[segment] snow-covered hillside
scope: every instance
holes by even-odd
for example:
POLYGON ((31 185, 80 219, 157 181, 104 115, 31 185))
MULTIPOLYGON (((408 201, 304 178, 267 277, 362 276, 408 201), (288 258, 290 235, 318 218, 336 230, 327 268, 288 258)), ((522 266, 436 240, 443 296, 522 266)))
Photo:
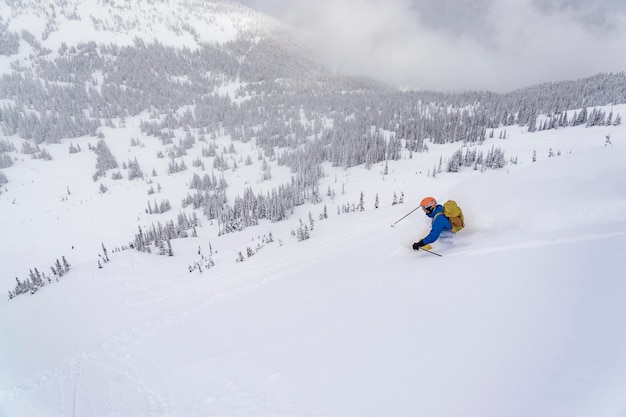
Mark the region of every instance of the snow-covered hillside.
POLYGON ((148 43, 156 41, 169 46, 196 48, 203 43, 221 43, 234 40, 246 33, 256 35, 267 32, 280 25, 277 21, 235 2, 217 0, 213 1, 194 0, 190 1, 170 0, 159 0, 107 1, 91 0, 87 1, 71 0, 41 2, 33 0, 26 0, 18 2, 0 1, 0 11, 8 31, 20 32, 25 29, 32 33, 42 46, 56 52, 61 45, 74 46, 81 42, 94 42, 102 44, 132 45, 136 37, 148 43))
POLYGON ((372 80, 332 76, 313 62, 299 36, 271 19, 232 2, 189 0, 57 0, 50 2, 0 0, 0 295, 0 417, 105 416, 247 416, 254 417, 477 416, 622 417, 626 415, 626 259, 626 128, 621 121, 626 112, 626 73, 601 74, 580 80, 540 85, 502 95, 485 92, 448 93, 395 91, 372 80), (429 231, 428 219, 416 208, 424 196, 456 200, 464 210, 467 227, 452 238, 436 241, 432 254, 410 248, 429 231))
MULTIPOLYGON (((579 127, 528 133, 526 128, 508 128, 506 140, 490 139, 478 146, 486 151, 495 144, 518 162, 496 171, 479 172, 470 168, 433 177, 426 171, 458 148, 455 144, 431 145, 429 153, 404 153, 400 161, 378 164, 347 169, 328 167, 319 189, 334 191, 319 204, 303 204, 285 221, 260 225, 217 237, 217 225, 202 219, 196 237, 172 240, 173 257, 114 249, 129 242, 138 225, 175 218, 191 177, 185 173, 156 177, 162 191, 148 197, 145 181, 107 181, 108 191, 102 194, 86 172, 92 172, 95 156, 88 148, 97 138, 78 138, 45 147, 53 159, 47 162, 22 156, 6 172, 11 178, 0 198, 2 286, 6 292, 34 266, 44 271, 61 255, 71 263, 70 272, 36 292, 0 302, 0 412, 8 416, 329 416, 572 416, 620 417, 626 412, 626 304, 626 261, 621 253, 626 245, 626 129, 622 126, 579 127), (467 227, 448 242, 437 242, 433 250, 444 256, 413 252, 409 246, 429 230, 425 216, 418 210, 392 228, 391 224, 416 207, 425 195, 456 199, 464 210, 467 227), (172 201, 173 211, 150 215, 144 211, 155 197, 172 201), (315 221, 308 240, 298 241, 291 233, 309 222, 309 212, 315 221), (362 192, 366 210, 344 213, 339 207, 358 203, 362 192), (83 150, 69 155, 69 142, 83 150), (392 205, 394 195, 403 196, 403 204, 392 205), (108 250, 109 262, 104 262, 102 243, 108 250), (319 220, 326 205, 329 218, 319 220), (376 194, 381 207, 373 208, 376 194)), ((124 128, 106 130, 109 146, 120 162, 137 158, 143 167, 163 172, 168 161, 153 158, 162 145, 156 138, 139 136, 139 118, 128 118, 124 128), (128 146, 134 137, 140 137, 140 146, 128 146)), ((272 165, 272 181, 259 181, 259 161, 227 173, 230 199, 247 186, 264 189, 289 179, 289 169, 272 165)), ((215 139, 220 147, 234 145, 241 160, 258 153, 253 144, 233 143, 227 137, 215 139)), ((612 106, 614 113, 626 114, 626 105, 612 106)), ((10 137, 18 150, 23 140, 10 137)))

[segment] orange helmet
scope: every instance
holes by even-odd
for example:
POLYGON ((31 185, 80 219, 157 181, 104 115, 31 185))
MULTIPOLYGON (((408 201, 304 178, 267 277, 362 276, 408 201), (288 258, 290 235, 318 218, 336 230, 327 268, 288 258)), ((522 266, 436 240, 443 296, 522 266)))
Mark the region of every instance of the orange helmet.
POLYGON ((436 208, 437 204, 435 198, 431 197, 426 197, 421 201, 420 205, 423 209, 425 212, 429 213, 433 211, 436 208))

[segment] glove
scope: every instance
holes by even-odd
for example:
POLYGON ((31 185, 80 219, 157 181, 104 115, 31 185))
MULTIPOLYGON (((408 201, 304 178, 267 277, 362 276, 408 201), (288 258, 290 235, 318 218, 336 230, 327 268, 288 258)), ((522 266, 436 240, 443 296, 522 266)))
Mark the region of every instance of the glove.
POLYGON ((421 247, 426 246, 423 241, 423 240, 418 241, 420 242, 413 243, 413 250, 419 250, 421 247))

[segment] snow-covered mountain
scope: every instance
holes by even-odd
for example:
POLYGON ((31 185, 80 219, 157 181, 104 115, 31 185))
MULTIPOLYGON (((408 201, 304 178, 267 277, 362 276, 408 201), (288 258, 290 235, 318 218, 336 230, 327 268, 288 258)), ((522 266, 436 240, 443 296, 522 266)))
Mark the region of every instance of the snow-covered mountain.
MULTIPOLYGON (((269 42, 275 54, 287 54, 283 63, 305 59, 302 55, 306 52, 306 43, 302 34, 267 16, 238 3, 225 0, 165 0, 99 1, 58 0, 42 2, 25 0, 17 2, 11 1, 0 1, 0 32, 3 40, 0 44, 0 55, 7 56, 0 64, 1 73, 9 74, 24 67, 29 68, 32 61, 42 58, 50 62, 68 57, 67 50, 89 44, 101 46, 135 47, 157 43, 166 47, 176 48, 180 53, 192 52, 199 53, 207 48, 225 50, 236 60, 243 60, 255 44, 269 42)), ((236 71, 222 66, 219 72, 233 77, 236 71)), ((97 49, 102 59, 107 59, 108 50, 97 49)), ((307 61, 309 68, 315 65, 307 61)), ((205 71, 213 71, 209 66, 205 71)))
POLYGON ((26 29, 43 47, 55 52, 64 44, 69 47, 88 42, 107 44, 132 45, 136 37, 148 43, 156 41, 169 46, 184 47, 194 49, 205 43, 223 43, 236 40, 241 37, 262 36, 280 29, 282 25, 278 22, 265 15, 257 13, 241 4, 219 0, 215 1, 195 0, 186 1, 174 0, 160 0, 156 1, 142 0, 124 1, 91 0, 87 1, 71 0, 59 0, 42 2, 25 0, 16 2, 4 1, 0 3, 0 10, 6 31, 19 33, 26 29))
POLYGON ((0 297, 0 416, 136 416, 504 416, 622 417, 626 411, 626 306, 626 262, 621 253, 626 243, 626 126, 626 74, 601 74, 582 80, 536 86, 501 96, 481 91, 452 94, 396 91, 370 80, 333 77, 310 61, 297 35, 270 19, 235 3, 187 1, 32 2, 2 1, 0 101, 0 289, 7 297, 0 297), (425 236, 430 225, 420 209, 412 212, 426 195, 457 201, 464 210, 467 227, 452 238, 436 241, 432 254, 412 251, 411 244, 425 236))

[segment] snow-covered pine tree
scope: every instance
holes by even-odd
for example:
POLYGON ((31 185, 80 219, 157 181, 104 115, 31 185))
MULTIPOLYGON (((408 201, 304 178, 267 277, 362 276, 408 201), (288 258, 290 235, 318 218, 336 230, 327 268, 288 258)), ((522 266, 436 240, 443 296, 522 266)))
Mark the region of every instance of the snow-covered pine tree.
POLYGON ((62 277, 64 275, 65 271, 65 270, 61 263, 59 259, 57 258, 55 265, 55 269, 56 269, 59 275, 59 277, 62 277))
POLYGON ((70 270, 70 265, 66 259, 65 256, 62 256, 62 260, 64 271, 67 272, 70 270))
POLYGON ((128 179, 132 181, 133 179, 138 178, 143 179, 144 177, 143 173, 140 167, 136 157, 132 160, 129 160, 127 165, 128 175, 128 179))
POLYGON ((101 244, 103 252, 103 257, 105 261, 105 262, 109 262, 108 252, 104 244, 102 242, 101 244))
POLYGON ((165 246, 165 244, 163 240, 156 240, 155 243, 155 245, 159 251, 159 253, 158 254, 162 256, 167 255, 167 250, 165 246))
POLYGON ((106 143, 104 139, 100 139, 97 143, 93 151, 97 154, 96 167, 96 176, 100 177, 105 175, 106 170, 110 169, 114 169, 118 167, 118 164, 106 143))

